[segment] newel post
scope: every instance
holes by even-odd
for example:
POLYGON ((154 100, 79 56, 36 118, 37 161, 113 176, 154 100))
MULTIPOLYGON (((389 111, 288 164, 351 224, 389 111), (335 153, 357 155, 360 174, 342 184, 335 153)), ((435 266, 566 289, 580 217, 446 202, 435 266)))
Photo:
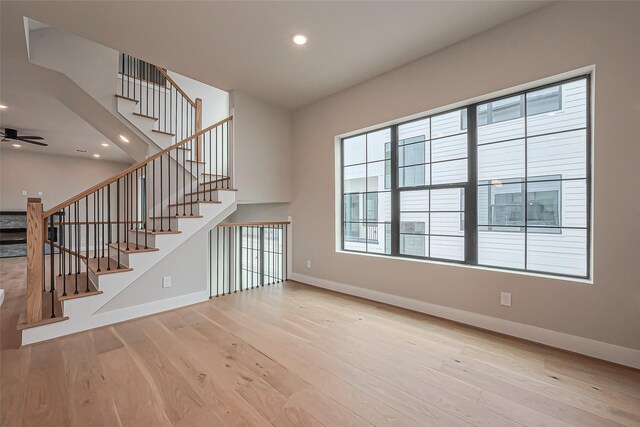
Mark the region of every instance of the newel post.
MULTIPOLYGON (((197 133, 202 130, 202 99, 196 97, 195 104, 195 132, 197 133)), ((196 146, 197 161, 202 161, 203 153, 203 148, 202 144, 203 140, 202 136, 198 136, 196 146)))
POLYGON ((43 261, 45 232, 43 224, 43 206, 40 198, 29 198, 27 204, 27 301, 27 324, 34 323, 42 320, 42 295, 43 261))

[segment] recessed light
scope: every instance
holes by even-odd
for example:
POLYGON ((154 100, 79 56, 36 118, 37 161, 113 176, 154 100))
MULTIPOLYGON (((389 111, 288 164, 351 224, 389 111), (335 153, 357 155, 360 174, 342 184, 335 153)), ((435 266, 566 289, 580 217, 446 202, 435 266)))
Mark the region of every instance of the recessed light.
POLYGON ((93 154, 93 157, 96 158, 100 158, 100 154, 93 154))
POLYGON ((102 143, 101 145, 104 147, 108 147, 110 145, 107 143, 102 143))
POLYGON ((12 146, 18 148, 22 146, 23 145, 15 143, 13 144, 12 145, 12 146))
POLYGON ((120 136, 121 140, 126 143, 129 143, 129 141, 125 136, 121 135, 120 136))
POLYGON ((5 105, 0 104, 0 109, 6 109, 9 108, 5 105))
POLYGON ((292 41, 297 45, 304 45, 307 43, 308 39, 308 38, 305 34, 297 33, 292 36, 292 41))

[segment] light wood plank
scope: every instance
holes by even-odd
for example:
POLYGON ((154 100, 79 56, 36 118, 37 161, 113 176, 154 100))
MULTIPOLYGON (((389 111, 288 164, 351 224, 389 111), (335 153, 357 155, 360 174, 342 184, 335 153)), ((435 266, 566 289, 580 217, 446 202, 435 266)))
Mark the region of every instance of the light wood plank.
POLYGON ((19 313, 25 311, 26 259, 0 259, 0 274, 7 296, 1 312, 0 425, 79 425, 170 426, 217 425, 231 426, 306 425, 336 425, 523 426, 611 425, 640 426, 640 371, 634 370, 412 312, 291 282, 216 298, 199 304, 18 349, 20 336, 14 327, 19 313))

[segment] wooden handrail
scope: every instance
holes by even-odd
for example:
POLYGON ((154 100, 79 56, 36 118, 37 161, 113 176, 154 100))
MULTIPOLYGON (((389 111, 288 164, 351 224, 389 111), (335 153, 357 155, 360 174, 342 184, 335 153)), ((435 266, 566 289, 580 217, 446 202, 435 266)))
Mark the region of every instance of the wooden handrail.
POLYGON ((65 208, 73 203, 82 199, 100 189, 114 182, 132 172, 134 172, 159 157, 185 144, 190 141, 223 124, 232 120, 234 116, 230 116, 212 125, 189 137, 184 139, 136 164, 113 176, 101 182, 73 197, 68 199, 43 213, 43 218, 47 218, 65 208))
POLYGON ((45 244, 46 243, 65 252, 69 254, 77 257, 81 259, 86 259, 87 257, 81 254, 64 247, 50 240, 46 240, 45 244))
POLYGON ((216 227, 226 227, 247 226, 254 226, 277 225, 287 225, 291 223, 288 221, 270 221, 272 222, 266 221, 268 222, 257 222, 235 223, 224 223, 216 225, 216 227))
POLYGON ((158 65, 154 65, 155 68, 172 84, 175 88, 187 101, 191 106, 195 108, 196 104, 179 86, 162 68, 157 66, 158 65))

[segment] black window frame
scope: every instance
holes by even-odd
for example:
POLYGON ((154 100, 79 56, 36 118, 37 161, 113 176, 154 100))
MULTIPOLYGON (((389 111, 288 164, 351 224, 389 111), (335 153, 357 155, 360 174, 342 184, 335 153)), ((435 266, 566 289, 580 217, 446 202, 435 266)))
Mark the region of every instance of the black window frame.
MULTIPOLYGON (((341 193, 340 212, 341 223, 340 248, 343 252, 369 254, 399 258, 409 258, 484 267, 500 270, 569 278, 590 280, 592 276, 591 244, 592 238, 592 106, 591 74, 589 73, 497 97, 479 102, 471 103, 444 111, 376 128, 340 139, 340 189, 341 193), (586 227, 562 227, 560 214, 560 226, 552 227, 529 225, 534 228, 547 228, 548 230, 568 228, 577 228, 586 230, 586 272, 585 276, 534 270, 526 268, 516 268, 478 264, 478 232, 480 228, 478 221, 477 191, 478 187, 477 170, 478 142, 477 109, 478 105, 518 96, 524 97, 529 93, 552 87, 558 86, 560 91, 560 110, 563 106, 562 84, 585 80, 586 96, 585 127, 572 130, 585 130, 586 170, 585 182, 586 186, 586 227), (391 132, 391 227, 390 253, 373 252, 345 249, 344 192, 344 140, 379 131, 388 128, 391 132), (461 183, 399 187, 398 138, 398 126, 465 109, 467 113, 466 127, 462 128, 467 134, 467 182, 461 183), (461 227, 464 231, 464 261, 426 256, 417 256, 400 253, 400 192, 405 191, 441 188, 464 188, 464 210, 461 214, 461 227)), ((538 113, 527 116, 525 108, 524 117, 547 113, 538 113)), ((560 204, 563 197, 560 193, 560 204)))

